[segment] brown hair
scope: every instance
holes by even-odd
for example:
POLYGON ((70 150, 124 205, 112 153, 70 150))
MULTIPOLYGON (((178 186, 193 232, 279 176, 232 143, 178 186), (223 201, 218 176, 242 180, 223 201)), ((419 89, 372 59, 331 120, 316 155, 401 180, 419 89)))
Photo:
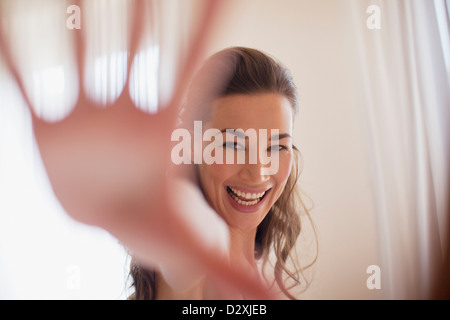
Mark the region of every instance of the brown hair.
MULTIPOLYGON (((294 115, 298 113, 298 103, 297 90, 290 72, 278 62, 264 53, 254 49, 242 47, 232 47, 220 51, 209 58, 194 78, 188 94, 184 108, 181 113, 183 123, 191 124, 196 120, 208 120, 212 101, 219 97, 235 94, 277 93, 287 98, 292 106, 294 115)), ((288 290, 292 287, 298 285, 304 277, 303 270, 311 266, 317 258, 317 252, 311 263, 303 267, 299 266, 299 259, 290 259, 290 265, 288 260, 292 254, 296 254, 296 244, 302 229, 302 221, 300 213, 302 210, 314 231, 314 227, 307 208, 301 198, 297 183, 300 174, 298 149, 294 147, 294 159, 290 175, 283 191, 279 198, 258 227, 255 240, 255 258, 263 260, 264 264, 270 262, 269 255, 272 249, 275 258, 274 271, 274 279, 283 293, 291 299, 296 299, 288 290), (287 286, 285 280, 293 280, 292 286, 287 286)), ((135 289, 134 299, 156 299, 156 275, 154 271, 146 271, 139 267, 136 262, 132 259, 130 274, 133 278, 133 285, 135 289)))

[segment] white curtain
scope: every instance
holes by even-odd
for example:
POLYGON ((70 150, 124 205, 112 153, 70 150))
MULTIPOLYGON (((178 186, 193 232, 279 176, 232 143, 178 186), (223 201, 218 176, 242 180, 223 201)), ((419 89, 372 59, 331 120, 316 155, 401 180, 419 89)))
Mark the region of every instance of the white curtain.
POLYGON ((408 0, 364 1, 354 0, 348 4, 353 13, 356 42, 359 58, 361 84, 354 88, 362 92, 361 106, 363 111, 366 130, 367 152, 371 165, 374 194, 377 214, 382 294, 384 299, 429 298, 433 288, 436 270, 441 264, 448 249, 448 237, 446 230, 448 216, 447 205, 449 192, 450 134, 450 63, 449 2, 444 0, 408 0))

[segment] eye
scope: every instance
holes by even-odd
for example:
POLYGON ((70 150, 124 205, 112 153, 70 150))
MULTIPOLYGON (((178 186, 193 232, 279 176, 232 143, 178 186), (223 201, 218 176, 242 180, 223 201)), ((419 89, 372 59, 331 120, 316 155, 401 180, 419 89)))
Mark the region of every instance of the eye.
POLYGON ((288 147, 287 147, 283 145, 272 145, 268 147, 268 151, 276 151, 289 150, 288 147))
POLYGON ((233 141, 228 141, 223 144, 223 147, 239 150, 244 149, 244 147, 237 142, 233 141))

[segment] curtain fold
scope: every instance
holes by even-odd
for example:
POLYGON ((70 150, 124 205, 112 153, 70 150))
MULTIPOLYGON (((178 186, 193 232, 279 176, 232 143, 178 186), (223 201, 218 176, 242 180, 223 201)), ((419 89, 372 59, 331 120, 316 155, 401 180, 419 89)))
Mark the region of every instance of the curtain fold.
POLYGON ((438 0, 433 2, 418 0, 414 1, 376 1, 372 3, 379 7, 380 29, 369 28, 362 16, 368 4, 357 0, 350 3, 355 25, 356 45, 360 59, 362 86, 362 107, 365 111, 363 120, 366 126, 367 152, 372 170, 373 190, 377 205, 377 213, 380 261, 384 288, 383 297, 388 299, 425 298, 430 297, 436 269, 441 264, 448 240, 445 229, 447 216, 449 145, 449 76, 446 64, 448 51, 443 50, 449 36, 448 31, 439 24, 438 16, 448 24, 447 2, 438 0), (442 14, 443 7, 446 12, 442 14))

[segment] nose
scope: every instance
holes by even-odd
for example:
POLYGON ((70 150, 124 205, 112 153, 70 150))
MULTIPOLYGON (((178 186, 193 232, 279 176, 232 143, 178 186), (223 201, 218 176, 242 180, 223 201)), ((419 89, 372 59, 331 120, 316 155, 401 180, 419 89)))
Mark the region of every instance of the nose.
POLYGON ((270 179, 270 175, 265 174, 263 168, 267 167, 266 166, 259 162, 255 164, 246 164, 242 165, 242 167, 239 173, 239 177, 244 181, 248 182, 250 184, 256 184, 254 185, 260 184, 266 182, 270 179))

